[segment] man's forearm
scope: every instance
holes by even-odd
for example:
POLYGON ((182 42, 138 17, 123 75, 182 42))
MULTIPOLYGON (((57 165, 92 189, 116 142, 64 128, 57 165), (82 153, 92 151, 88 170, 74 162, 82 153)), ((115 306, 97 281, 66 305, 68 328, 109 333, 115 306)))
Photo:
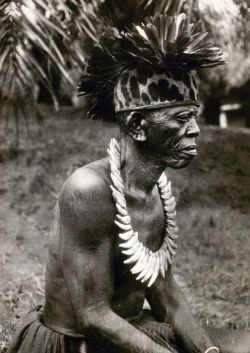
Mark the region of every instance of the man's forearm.
POLYGON ((201 353, 205 352, 208 348, 214 345, 207 333, 199 324, 194 317, 184 296, 180 287, 176 283, 173 285, 172 283, 172 293, 168 295, 166 308, 166 312, 167 320, 170 320, 174 330, 176 338, 185 351, 192 353, 194 352, 201 353))
POLYGON ((152 287, 148 293, 147 298, 154 313, 154 314, 159 321, 171 323, 175 336, 175 340, 178 344, 181 350, 192 353, 203 353, 210 347, 214 346, 214 345, 207 333, 197 322, 193 316, 185 297, 183 294, 181 289, 174 279, 170 270, 167 277, 165 280, 158 281, 155 286, 152 287))
POLYGON ((196 352, 202 353, 206 351, 210 347, 214 345, 207 333, 202 327, 198 324, 188 308, 181 303, 174 316, 172 321, 174 328, 175 335, 177 340, 180 344, 186 351, 191 353, 196 352))
POLYGON ((93 314, 89 316, 87 334, 86 336, 91 339, 95 339, 97 344, 103 347, 105 347, 104 351, 113 351, 121 353, 174 353, 163 347, 154 342, 153 340, 126 321, 111 311, 104 313, 93 314))

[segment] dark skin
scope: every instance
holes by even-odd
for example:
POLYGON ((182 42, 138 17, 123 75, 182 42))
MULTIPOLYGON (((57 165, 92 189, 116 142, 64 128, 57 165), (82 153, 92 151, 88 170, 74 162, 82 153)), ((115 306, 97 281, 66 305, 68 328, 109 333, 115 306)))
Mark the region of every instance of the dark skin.
MULTIPOLYGON (((94 340, 107 352, 112 349, 116 352, 143 352, 166 353, 170 351, 156 343, 129 323, 129 318, 140 315, 145 298, 149 303, 156 321, 170 323, 172 330, 169 338, 176 341, 176 352, 198 353, 205 352, 208 347, 219 346, 222 353, 250 353, 250 336, 245 336, 232 345, 228 334, 204 330, 193 317, 179 287, 175 281, 170 267, 165 279, 159 275, 152 287, 147 288, 147 284, 141 283, 130 273, 129 266, 123 263, 125 258, 119 247, 118 229, 114 223, 116 209, 110 190, 109 161, 105 159, 85 166, 74 173, 62 188, 59 199, 60 219, 60 255, 63 273, 71 298, 77 327, 89 338, 94 340)), ((194 106, 185 106, 177 108, 163 109, 145 115, 132 113, 127 117, 126 132, 121 134, 121 171, 125 189, 125 196, 133 227, 139 234, 140 241, 153 251, 157 251, 162 244, 164 224, 164 213, 156 182, 167 167, 180 168, 187 166, 196 155, 195 140, 200 131, 195 120, 199 110, 194 106)), ((47 291, 47 303, 53 295, 47 291)))

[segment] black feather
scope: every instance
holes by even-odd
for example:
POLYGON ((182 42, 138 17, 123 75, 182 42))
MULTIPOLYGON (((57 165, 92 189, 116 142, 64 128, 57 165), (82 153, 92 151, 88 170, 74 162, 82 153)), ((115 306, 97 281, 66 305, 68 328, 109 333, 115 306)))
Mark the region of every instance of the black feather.
POLYGON ((139 25, 134 25, 129 29, 125 31, 119 31, 114 27, 102 23, 101 28, 101 34, 98 45, 93 47, 87 60, 85 70, 82 76, 79 88, 79 93, 91 97, 91 106, 90 113, 94 118, 107 117, 111 118, 115 117, 113 103, 113 93, 118 77, 123 70, 136 68, 141 65, 168 70, 200 70, 224 64, 221 51, 207 40, 207 33, 200 31, 199 23, 195 25, 188 23, 185 13, 177 16, 168 16, 165 14, 157 14, 154 16, 148 17, 139 25))

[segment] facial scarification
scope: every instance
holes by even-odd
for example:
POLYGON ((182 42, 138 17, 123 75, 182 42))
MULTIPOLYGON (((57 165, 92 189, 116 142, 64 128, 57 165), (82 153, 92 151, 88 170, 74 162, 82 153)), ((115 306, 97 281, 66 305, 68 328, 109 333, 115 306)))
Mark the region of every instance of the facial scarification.
POLYGON ((136 69, 124 71, 120 76, 114 91, 114 100, 115 110, 118 112, 124 109, 131 109, 134 107, 142 107, 146 105, 156 105, 160 103, 165 103, 198 101, 198 91, 194 77, 190 72, 182 71, 168 71, 160 69, 154 69, 147 67, 140 67, 136 69))
POLYGON ((196 144, 195 140, 199 133, 199 129, 196 120, 198 113, 198 107, 189 105, 186 107, 184 103, 183 106, 159 109, 154 110, 142 114, 146 123, 144 124, 146 136, 145 145, 148 157, 157 160, 158 162, 173 168, 182 168, 188 165, 197 154, 196 144))

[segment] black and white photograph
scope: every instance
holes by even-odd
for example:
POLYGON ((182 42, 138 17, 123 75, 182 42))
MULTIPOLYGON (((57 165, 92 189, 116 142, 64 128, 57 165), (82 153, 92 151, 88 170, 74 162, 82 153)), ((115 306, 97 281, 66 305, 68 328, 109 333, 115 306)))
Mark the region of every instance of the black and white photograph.
POLYGON ((250 353, 250 0, 0 0, 0 353, 250 353))

